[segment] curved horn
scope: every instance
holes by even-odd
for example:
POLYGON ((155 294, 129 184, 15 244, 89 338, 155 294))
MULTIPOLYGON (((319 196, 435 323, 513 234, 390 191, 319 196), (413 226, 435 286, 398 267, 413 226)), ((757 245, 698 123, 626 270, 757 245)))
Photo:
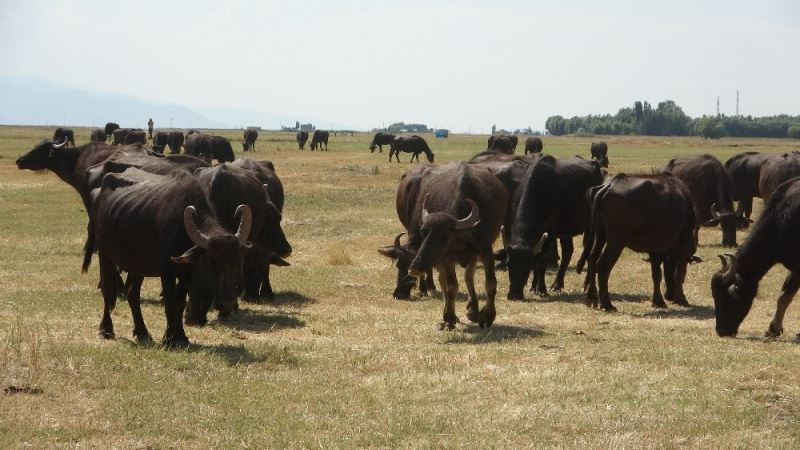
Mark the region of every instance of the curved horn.
POLYGON ((718 203, 713 203, 710 208, 710 210, 712 217, 716 217, 715 218, 720 216, 719 208, 717 204, 718 203))
POLYGON ((184 225, 187 233, 192 242, 198 247, 203 248, 207 248, 209 238, 200 231, 197 226, 195 221, 196 209, 195 207, 190 205, 185 208, 184 213, 184 225))
POLYGON ((53 148, 60 148, 66 145, 68 141, 67 137, 64 137, 60 144, 53 144, 53 148))
POLYGON ((399 234, 398 234, 395 239, 394 242, 394 248, 399 250, 403 250, 402 249, 400 242, 400 238, 407 233, 403 232, 399 234))
POLYGON ((470 206, 471 208, 470 214, 466 217, 457 221, 455 228, 457 230, 465 230, 470 229, 477 225, 480 221, 480 210, 478 205, 471 199, 467 198, 466 201, 470 206))
POLYGON ((263 184, 263 186, 265 193, 266 199, 268 203, 272 203, 268 190, 268 186, 267 184, 263 184))
POLYGON ((241 218, 238 230, 235 234, 236 237, 242 245, 246 245, 248 240, 252 223, 252 212, 249 206, 243 204, 238 206, 234 214, 234 218, 240 216, 241 218))
POLYGON ((545 232, 540 239, 533 249, 533 251, 534 255, 538 254, 541 250, 548 237, 548 233, 545 232))
POLYGON ((429 215, 429 213, 427 210, 425 204, 426 206, 427 199, 430 195, 430 193, 427 193, 423 201, 422 207, 422 211, 421 220, 424 223, 429 215))
POLYGON ((728 262, 725 256, 723 255, 718 255, 718 256, 721 261, 722 267, 720 271, 720 272, 725 273, 727 273, 729 266, 728 262))

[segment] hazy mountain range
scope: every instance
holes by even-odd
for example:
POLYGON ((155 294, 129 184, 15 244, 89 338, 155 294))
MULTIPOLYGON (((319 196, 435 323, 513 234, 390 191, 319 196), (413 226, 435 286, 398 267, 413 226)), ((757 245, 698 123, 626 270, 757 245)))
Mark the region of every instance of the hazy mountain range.
POLYGON ((202 107, 159 104, 130 96, 88 90, 62 85, 34 77, 0 77, 0 124, 8 125, 101 126, 110 120, 126 127, 146 127, 147 118, 152 117, 157 127, 194 128, 243 128, 247 126, 259 126, 266 129, 278 129, 282 125, 292 125, 297 121, 314 124, 321 128, 353 129, 357 128, 327 120, 293 116, 279 113, 269 113, 222 107, 202 107))

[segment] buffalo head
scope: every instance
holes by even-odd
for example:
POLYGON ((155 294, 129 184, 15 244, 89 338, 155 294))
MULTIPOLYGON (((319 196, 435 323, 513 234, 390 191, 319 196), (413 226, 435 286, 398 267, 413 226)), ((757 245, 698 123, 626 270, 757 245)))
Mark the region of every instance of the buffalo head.
POLYGON ((425 206, 429 193, 423 201, 420 232, 422 238, 422 242, 416 255, 412 261, 409 269, 412 276, 418 277, 423 275, 432 267, 438 264, 445 255, 452 242, 460 237, 465 233, 470 231, 480 223, 480 211, 478 205, 471 199, 466 199, 466 203, 471 207, 470 213, 466 217, 459 219, 449 213, 443 212, 429 213, 425 206))
POLYGON ((392 259, 396 264, 398 271, 396 287, 393 293, 394 299, 400 299, 407 300, 411 298, 411 290, 416 284, 416 278, 409 274, 409 268, 416 253, 407 247, 400 244, 401 237, 406 233, 399 233, 395 239, 393 245, 379 248, 378 252, 382 255, 392 259))
POLYGON ((736 256, 731 255, 719 255, 723 265, 720 270, 712 276, 711 288, 715 306, 716 328, 717 334, 722 337, 735 337, 738 332, 738 328, 750 310, 757 289, 755 284, 744 280, 737 272, 736 256), (731 260, 730 265, 727 260, 728 256, 731 260))
POLYGON ((548 233, 544 232, 541 236, 535 246, 531 247, 524 245, 511 245, 508 250, 508 268, 510 284, 507 296, 508 300, 520 300, 524 299, 523 289, 527 283, 530 273, 533 268, 535 258, 540 252, 548 238, 548 233))
POLYGON ((722 242, 723 246, 728 247, 737 247, 736 236, 736 232, 737 228, 743 228, 753 221, 744 216, 744 211, 740 208, 739 212, 726 211, 722 213, 716 203, 710 207, 711 219, 703 223, 703 226, 715 226, 719 224, 722 230, 723 237, 722 242))
POLYGON ((38 170, 44 170, 48 169, 55 170, 57 162, 60 149, 66 145, 67 140, 65 139, 57 145, 53 140, 45 139, 38 144, 31 150, 17 159, 16 164, 19 169, 38 170))
POLYGON ((237 308, 237 285, 241 277, 241 270, 244 250, 250 247, 251 243, 247 240, 252 223, 252 213, 248 205, 238 205, 234 217, 240 217, 239 227, 235 234, 226 233, 222 228, 215 229, 207 235, 199 229, 195 221, 196 211, 195 206, 187 206, 184 211, 184 225, 186 233, 194 245, 180 256, 170 258, 174 263, 191 265, 192 283, 188 288, 191 293, 189 306, 186 319, 187 323, 202 325, 205 321, 206 314, 212 305, 219 311, 221 317, 225 317, 237 308))

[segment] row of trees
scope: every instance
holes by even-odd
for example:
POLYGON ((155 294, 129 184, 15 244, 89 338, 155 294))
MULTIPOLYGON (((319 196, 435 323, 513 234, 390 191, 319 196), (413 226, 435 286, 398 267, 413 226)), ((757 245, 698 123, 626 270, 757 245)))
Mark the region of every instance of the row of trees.
POLYGON ((621 108, 616 114, 577 116, 566 118, 559 116, 552 116, 547 119, 545 126, 550 134, 557 135, 583 133, 614 135, 701 136, 708 138, 717 138, 725 136, 738 137, 800 137, 800 116, 783 115, 762 117, 740 116, 705 116, 698 118, 691 118, 684 113, 681 107, 671 100, 667 100, 654 107, 648 102, 636 101, 632 107, 621 108))

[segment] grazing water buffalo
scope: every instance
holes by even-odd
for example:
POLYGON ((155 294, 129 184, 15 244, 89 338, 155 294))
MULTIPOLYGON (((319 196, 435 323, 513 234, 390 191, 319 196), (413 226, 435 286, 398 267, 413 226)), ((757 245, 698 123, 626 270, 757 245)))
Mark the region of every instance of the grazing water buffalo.
POLYGON ((607 155, 608 151, 608 147, 605 141, 598 142, 592 142, 590 149, 592 159, 596 160, 600 163, 601 167, 607 168, 609 165, 609 161, 607 155))
POLYGON ((700 226, 713 226, 720 225, 723 234, 722 245, 728 247, 736 247, 736 231, 739 226, 743 227, 751 221, 743 216, 743 211, 736 213, 733 208, 732 195, 733 189, 730 177, 721 163, 714 156, 706 154, 694 157, 682 157, 673 159, 661 170, 675 174, 687 187, 691 195, 695 213, 695 241, 698 242, 698 234, 700 226))
POLYGON ((776 264, 780 263, 790 271, 784 281, 777 303, 777 309, 767 331, 767 336, 780 336, 783 332, 783 321, 786 310, 800 287, 800 241, 799 227, 800 221, 800 178, 794 178, 778 186, 766 202, 764 210, 744 243, 731 258, 730 264, 722 255, 722 269, 712 277, 711 288, 715 306, 716 331, 719 336, 736 336, 739 326, 749 312, 761 279, 776 264))
POLYGON ((170 154, 176 154, 180 153, 181 148, 184 143, 184 134, 180 131, 170 131, 168 137, 168 145, 170 149, 170 154))
POLYGON ((169 140, 169 133, 162 131, 158 131, 153 140, 153 150, 159 154, 163 154, 165 149, 168 144, 169 140))
POLYGON ((298 144, 299 150, 303 150, 305 145, 308 140, 309 136, 307 131, 298 131, 296 135, 296 140, 298 144))
POLYGON ((515 135, 499 135, 495 136, 489 136, 488 141, 487 150, 492 151, 510 154, 514 154, 518 141, 518 137, 515 135))
MULTIPOLYGON (((154 175, 132 168, 121 174, 111 173, 104 176, 101 187, 92 191, 92 215, 95 222, 105 311, 99 327, 99 337, 110 339, 115 337, 111 315, 117 296, 117 284, 104 282, 116 276, 118 268, 139 279, 149 276, 160 276, 167 324, 163 342, 167 346, 188 345, 182 322, 187 292, 191 292, 188 319, 200 320, 213 304, 223 314, 229 313, 235 304, 237 282, 240 278, 244 250, 250 245, 248 239, 252 222, 252 214, 248 205, 237 205, 233 217, 219 217, 207 200, 201 181, 187 172, 175 172, 169 175, 154 175), (223 221, 239 221, 235 234, 226 230, 223 221)), ((138 295, 128 299, 134 323, 133 334, 138 341, 150 341, 150 336, 142 317, 138 295)))
POLYGON ((105 124, 104 130, 108 138, 112 138, 114 134, 114 132, 120 128, 119 124, 113 122, 109 122, 105 124))
POLYGON ((764 154, 753 151, 740 153, 732 157, 725 162, 725 168, 731 178, 733 191, 732 192, 733 200, 740 203, 741 212, 747 219, 751 218, 753 197, 761 197, 759 186, 761 168, 771 159, 780 156, 771 154, 764 154))
POLYGON ((243 151, 255 151, 255 143, 258 137, 258 133, 256 129, 249 128, 244 131, 243 140, 243 151))
MULTIPOLYGON (((415 252, 419 247, 421 238, 420 230, 420 217, 421 205, 417 203, 422 199, 421 193, 422 181, 437 170, 437 166, 421 165, 411 170, 402 175, 396 194, 396 209, 398 217, 406 232, 397 236, 392 246, 383 247, 379 249, 379 253, 394 260, 398 271, 396 286, 392 296, 396 299, 410 299, 412 289, 416 283, 417 279, 409 275, 408 271, 415 252), (404 246, 400 246, 400 239, 403 234, 408 234, 408 243, 404 246)), ((428 296, 428 290, 434 290, 435 286, 433 282, 431 269, 420 279, 419 286, 420 296, 428 296)))
POLYGON ((453 329, 458 320, 455 311, 455 297, 458 291, 458 283, 455 270, 456 262, 466 269, 465 277, 469 298, 467 305, 467 318, 483 327, 492 326, 496 315, 495 302, 496 290, 492 246, 498 235, 505 216, 508 194, 500 181, 486 169, 463 163, 450 163, 424 179, 420 192, 422 199, 417 199, 419 219, 419 236, 408 239, 420 242, 409 268, 410 275, 420 277, 434 267, 438 270, 440 284, 446 300, 440 329, 453 329), (485 272, 486 303, 482 309, 478 310, 478 301, 474 286, 474 273, 478 260, 482 262, 485 272))
POLYGON ((766 203, 779 185, 788 180, 795 177, 800 176, 800 152, 793 152, 776 155, 765 162, 760 172, 759 187, 759 193, 766 203))
POLYGON ((560 240, 562 251, 561 264, 551 289, 562 290, 564 283, 564 276, 573 252, 572 238, 584 232, 589 226, 589 208, 585 195, 590 188, 602 184, 603 178, 598 162, 584 160, 580 158, 556 159, 551 156, 542 156, 529 166, 517 193, 518 199, 508 248, 509 284, 508 300, 523 300, 523 288, 532 269, 535 273, 531 290, 542 296, 547 295, 545 283, 545 272, 550 259, 538 253, 545 244, 549 255, 553 253, 556 239, 560 240))
POLYGON ((147 142, 147 134, 143 130, 139 129, 133 129, 126 134, 124 143, 127 144, 139 143, 146 144, 147 142))
POLYGON ((235 157, 230 143, 225 137, 207 135, 199 133, 194 133, 186 137, 184 145, 187 154, 199 157, 205 155, 211 159, 215 159, 219 162, 234 161, 235 157))
POLYGON ((676 177, 669 173, 631 176, 618 174, 602 185, 591 189, 587 197, 592 206, 591 228, 586 235, 583 260, 589 260, 585 286, 587 290, 586 306, 598 307, 598 292, 595 278, 599 284, 599 306, 607 311, 615 310, 609 298, 608 281, 611 271, 625 247, 649 254, 653 283, 652 306, 659 308, 665 307, 664 298, 684 306, 689 306, 683 291, 686 268, 696 249, 696 243, 692 234, 695 228, 695 218, 691 195, 685 185, 676 177), (662 262, 664 266, 665 294, 661 295, 662 262))
POLYGON ((75 146, 74 134, 73 130, 60 127, 54 131, 53 140, 54 142, 59 143, 63 141, 67 143, 67 146, 75 146))
POLYGON ((541 153, 543 149, 543 143, 540 138, 535 136, 531 136, 526 139, 524 152, 525 154, 534 153, 541 153))
POLYGON ((329 132, 322 130, 315 130, 313 134, 312 139, 310 144, 310 148, 313 152, 318 146, 321 152, 323 149, 323 143, 324 145, 324 150, 328 151, 328 144, 329 132))
POLYGON ((97 129, 93 130, 90 136, 90 142, 95 143, 104 143, 107 141, 108 137, 105 132, 101 129, 97 129))
POLYGON ((275 297, 270 280, 270 265, 286 266, 290 264, 282 259, 291 255, 292 248, 286 238, 280 225, 284 203, 284 193, 283 186, 275 171, 274 165, 269 161, 256 161, 249 159, 239 159, 228 165, 250 171, 266 189, 268 202, 267 213, 262 233, 253 235, 253 246, 245 255, 243 288, 245 300, 252 301, 262 298, 273 299, 275 297))
POLYGON ((411 153, 412 156, 409 162, 413 162, 415 158, 419 163, 419 154, 424 152, 429 163, 434 163, 434 155, 427 143, 421 136, 415 135, 411 136, 399 136, 395 138, 390 148, 389 156, 389 160, 391 163, 393 156, 399 164, 399 152, 411 153))
POLYGON ((381 153, 382 151, 382 146, 387 145, 391 146, 396 136, 388 133, 379 132, 375 134, 375 135, 369 147, 372 154, 377 147, 381 153))

